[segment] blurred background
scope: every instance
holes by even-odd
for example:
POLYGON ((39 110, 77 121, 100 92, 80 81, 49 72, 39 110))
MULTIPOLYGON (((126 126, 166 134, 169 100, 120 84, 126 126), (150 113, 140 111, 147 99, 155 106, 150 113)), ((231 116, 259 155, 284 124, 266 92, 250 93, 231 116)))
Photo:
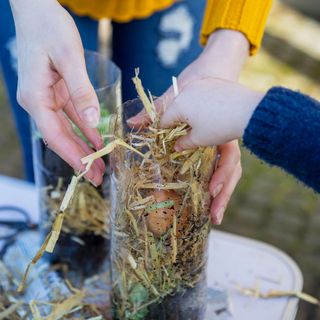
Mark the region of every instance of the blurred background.
MULTIPOLYGON (((296 260, 303 272, 305 284, 304 290, 309 293, 320 298, 320 197, 304 187, 292 178, 275 168, 271 169, 243 149, 243 177, 235 193, 225 216, 224 223, 219 229, 258 239, 279 247, 296 260)), ((242 75, 241 82, 257 89, 266 90, 272 86, 279 85, 302 91, 320 99, 320 0, 284 0, 281 2, 275 1, 264 39, 263 48, 256 57, 250 58, 242 75)), ((3 85, 0 79, 0 116, 1 122, 0 147, 0 174, 21 178, 23 176, 21 155, 12 117, 3 85)), ((297 320, 309 319, 320 319, 320 308, 303 303, 300 304, 297 320)))

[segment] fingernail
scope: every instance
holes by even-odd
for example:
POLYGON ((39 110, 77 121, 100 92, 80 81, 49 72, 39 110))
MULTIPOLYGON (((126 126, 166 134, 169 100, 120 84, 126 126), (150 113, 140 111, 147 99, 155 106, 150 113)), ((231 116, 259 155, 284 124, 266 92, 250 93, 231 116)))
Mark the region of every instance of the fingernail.
POLYGON ((97 188, 98 186, 94 181, 90 180, 89 180, 92 185, 97 188))
POLYGON ((214 197, 212 198, 216 198, 219 194, 221 191, 223 187, 223 184, 221 183, 219 184, 214 188, 212 196, 214 197))
POLYGON ((98 125, 99 121, 99 114, 97 108, 93 107, 88 107, 88 108, 82 111, 82 118, 89 126, 94 128, 95 127, 98 125))
POLYGON ((101 136, 96 145, 96 150, 99 150, 103 148, 104 146, 104 141, 102 137, 101 136))
POLYGON ((126 120, 127 124, 130 126, 135 126, 142 125, 147 121, 147 117, 143 115, 139 114, 137 114, 137 115, 130 118, 126 120))
POLYGON ((222 222, 225 210, 225 207, 224 206, 222 207, 217 211, 216 215, 216 219, 219 225, 220 223, 221 225, 221 221, 222 222))
POLYGON ((128 119, 127 118, 127 122, 135 122, 139 119, 143 117, 142 116, 140 113, 138 113, 132 116, 128 119))
POLYGON ((97 184, 92 180, 86 177, 85 176, 85 180, 92 184, 93 186, 97 188, 97 184))
POLYGON ((175 145, 174 148, 176 152, 180 152, 184 150, 183 149, 180 145, 175 145))
POLYGON ((134 124, 135 124, 135 122, 134 118, 130 118, 126 120, 127 124, 130 124, 128 125, 132 124, 131 125, 134 124))

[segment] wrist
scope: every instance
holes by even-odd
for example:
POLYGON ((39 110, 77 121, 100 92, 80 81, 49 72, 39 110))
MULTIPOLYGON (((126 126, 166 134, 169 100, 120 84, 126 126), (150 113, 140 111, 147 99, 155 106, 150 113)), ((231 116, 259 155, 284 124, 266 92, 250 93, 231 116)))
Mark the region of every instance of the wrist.
POLYGON ((250 45, 249 41, 243 33, 236 30, 220 29, 212 33, 208 39, 207 46, 206 44, 205 51, 211 52, 212 50, 219 51, 224 54, 228 55, 229 58, 241 57, 241 59, 245 61, 249 55, 250 45))
POLYGON ((202 54, 202 58, 206 61, 206 65, 212 73, 212 76, 223 78, 229 80, 237 80, 249 54, 250 45, 246 37, 241 32, 232 30, 221 29, 214 32, 209 38, 206 46, 202 54))
POLYGON ((255 111, 263 99, 265 95, 265 93, 248 89, 245 95, 241 98, 243 103, 243 105, 240 109, 240 113, 237 117, 239 121, 239 126, 237 129, 237 138, 242 138, 246 129, 249 124, 252 117, 255 111))
POLYGON ((50 17, 55 15, 55 9, 60 6, 57 0, 10 0, 10 5, 11 7, 15 25, 17 41, 20 46, 22 43, 29 44, 31 38, 38 38, 35 34, 39 30, 44 27, 45 28, 46 24, 50 17))

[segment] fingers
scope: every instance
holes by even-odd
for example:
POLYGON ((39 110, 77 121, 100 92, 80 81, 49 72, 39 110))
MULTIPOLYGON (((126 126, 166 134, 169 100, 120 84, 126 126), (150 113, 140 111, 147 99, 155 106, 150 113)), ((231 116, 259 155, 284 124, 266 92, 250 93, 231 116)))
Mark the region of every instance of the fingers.
MULTIPOLYGON (((177 102, 173 102, 167 110, 166 110, 161 118, 160 125, 163 128, 169 128, 180 122, 186 123, 190 122, 185 117, 180 111, 179 105, 177 102)), ((180 137, 176 142, 174 147, 177 152, 180 152, 184 150, 197 148, 199 145, 196 140, 195 135, 195 131, 192 127, 191 129, 187 135, 180 137)))
POLYGON ((162 115, 166 112, 170 105, 171 106, 173 104, 176 97, 174 93, 173 86, 170 86, 167 90, 162 96, 155 100, 155 102, 156 108, 159 114, 162 115))
POLYGON ((183 136, 176 141, 174 148, 177 152, 180 152, 184 150, 192 149, 196 149, 199 145, 200 144, 195 143, 194 135, 193 132, 195 132, 191 130, 187 135, 183 136))
MULTIPOLYGON (((65 106, 64 109, 65 112, 73 123, 78 127, 87 139, 91 142, 95 149, 101 149, 103 146, 103 140, 97 129, 87 127, 80 118, 74 107, 73 103, 69 100, 65 106)), ((83 140, 81 138, 80 140, 85 144, 83 140)))
POLYGON ((237 184, 241 177, 242 171, 240 159, 240 150, 237 141, 233 141, 219 147, 221 157, 219 161, 218 168, 214 173, 211 180, 209 188, 213 198, 210 211, 212 218, 212 222, 215 224, 221 224, 224 214, 226 208, 228 204, 230 198, 237 184))
MULTIPOLYGON (((172 86, 161 96, 154 101, 155 107, 159 115, 160 115, 164 114, 168 106, 173 103, 174 97, 173 89, 172 86)), ((142 111, 135 116, 127 120, 127 123, 129 127, 135 128, 139 128, 144 127, 149 124, 150 124, 151 120, 144 108, 142 111)))
MULTIPOLYGON (((93 153, 94 152, 80 137, 75 134, 72 136, 73 140, 79 145, 86 154, 87 155, 89 155, 93 153)), ((100 170, 102 175, 104 174, 106 170, 106 166, 102 158, 98 158, 100 159, 96 159, 94 163, 98 166, 100 170)))
MULTIPOLYGON (((87 144, 86 142, 82 140, 82 138, 77 135, 74 131, 69 121, 65 115, 62 111, 60 111, 56 113, 59 117, 62 123, 68 132, 70 136, 80 147, 85 153, 87 155, 88 155, 94 152, 87 144)), ((99 167, 102 174, 105 172, 106 168, 105 164, 103 160, 104 159, 98 158, 100 159, 95 160, 95 164, 99 167)))
POLYGON ((100 118, 100 109, 98 99, 91 83, 90 82, 86 69, 83 51, 79 50, 71 50, 71 54, 67 52, 66 56, 61 57, 53 61, 57 70, 63 79, 68 89, 69 95, 74 107, 80 118, 86 126, 93 128, 97 126, 100 118))
POLYGON ((230 200, 231 196, 235 189, 241 176, 240 171, 241 173, 240 165, 236 167, 238 167, 228 179, 228 181, 224 186, 219 194, 212 202, 210 211, 212 219, 212 223, 216 225, 220 225, 222 222, 224 215, 226 209, 230 200))
POLYGON ((173 126, 173 125, 181 120, 180 114, 176 105, 173 103, 164 113, 161 118, 160 125, 163 128, 169 128, 173 126))
POLYGON ((55 97, 56 101, 57 110, 63 109, 69 118, 81 131, 87 139, 91 142, 95 149, 101 149, 103 146, 103 140, 97 129, 91 128, 85 125, 83 121, 80 118, 71 100, 70 101, 68 90, 63 79, 60 79, 54 86, 55 97))
POLYGON ((146 126, 151 123, 151 120, 144 108, 143 110, 133 117, 129 118, 127 121, 128 126, 132 128, 136 128, 137 129, 142 128, 146 126))
MULTIPOLYGON (((55 112, 49 109, 38 114, 35 118, 38 128, 41 133, 48 144, 48 147, 56 153, 65 161, 76 170, 81 171, 85 170, 85 166, 81 163, 80 159, 87 155, 87 153, 81 147, 73 138, 67 128, 61 120, 57 112, 55 112), (47 124, 50 123, 50 126, 47 124)), ((95 185, 101 184, 103 172, 99 166, 95 163, 87 174, 86 177, 95 185)), ((89 152, 93 152, 92 150, 89 152)))

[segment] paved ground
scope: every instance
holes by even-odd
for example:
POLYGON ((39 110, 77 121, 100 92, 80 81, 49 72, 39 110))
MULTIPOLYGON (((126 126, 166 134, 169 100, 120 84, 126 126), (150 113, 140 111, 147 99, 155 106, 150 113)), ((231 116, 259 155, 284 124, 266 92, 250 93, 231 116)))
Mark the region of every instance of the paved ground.
MULTIPOLYGON (((297 261, 303 272, 305 279, 305 291, 320 297, 320 269, 319 265, 320 257, 320 198, 311 191, 299 184, 292 178, 275 168, 271 169, 244 151, 243 156, 243 165, 244 169, 243 178, 232 200, 221 229, 261 240, 275 245, 285 251, 297 261)), ((273 85, 282 85, 301 90, 320 98, 318 71, 320 56, 320 46, 315 44, 314 38, 320 35, 320 26, 310 20, 295 14, 277 5, 270 19, 264 50, 256 57, 251 59, 242 76, 242 82, 260 89, 266 89, 273 85), (299 72, 288 66, 298 67, 299 72)), ((22 168, 20 152, 9 110, 2 88, 0 84, 0 117, 1 121, 0 150, 0 173, 15 176, 22 177, 22 168)), ((297 320, 311 320, 320 319, 319 308, 302 303, 297 320)))
MULTIPOLYGON (((221 229, 265 241, 282 249, 297 261, 303 272, 305 280, 305 290, 315 295, 320 296, 319 286, 320 282, 320 270, 319 266, 320 252, 320 243, 319 239, 320 229, 320 217, 319 213, 320 203, 319 198, 311 191, 296 183, 294 179, 286 175, 278 169, 271 169, 258 161, 246 152, 243 152, 243 165, 244 169, 243 178, 231 202, 221 229)), ((300 310, 299 319, 320 319, 319 309, 305 304, 300 310)))

